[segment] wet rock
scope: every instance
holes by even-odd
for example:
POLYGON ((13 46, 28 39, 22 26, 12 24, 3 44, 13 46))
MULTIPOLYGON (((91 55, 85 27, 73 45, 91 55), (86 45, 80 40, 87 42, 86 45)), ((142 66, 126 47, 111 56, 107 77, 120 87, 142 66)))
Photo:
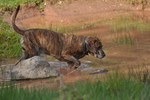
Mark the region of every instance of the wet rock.
POLYGON ((54 68, 50 66, 50 65, 44 58, 37 56, 35 56, 26 60, 24 60, 19 63, 15 66, 16 65, 4 65, 0 66, 0 78, 4 80, 18 80, 31 79, 35 79, 46 78, 56 76, 60 75, 59 74, 55 69, 54 71, 54 68))
POLYGON ((9 65, 4 65, 0 66, 0 80, 4 81, 11 80, 11 74, 12 68, 15 66, 12 64, 7 64, 9 65))
MULTIPOLYGON (((59 70, 61 68, 69 67, 68 66, 66 62, 49 62, 49 64, 54 68, 52 69, 59 70)), ((81 64, 78 68, 78 70, 83 71, 89 70, 93 68, 91 67, 87 64, 81 63, 81 64)))
MULTIPOLYGON (((16 66, 12 64, 4 65, 0 66, 0 80, 17 80, 34 79, 39 79, 51 77, 56 77, 60 75, 61 73, 56 72, 60 69, 67 68, 67 66, 68 66, 66 62, 50 62, 46 61, 43 57, 35 56, 26 60, 24 60, 17 64, 16 66)), ((82 72, 85 71, 90 71, 89 75, 90 74, 96 74, 108 72, 109 71, 105 68, 96 68, 89 66, 87 63, 83 62, 85 63, 81 63, 81 64, 78 69, 78 70, 82 72)))
POLYGON ((108 72, 108 69, 104 68, 100 68, 94 71, 89 73, 91 75, 95 74, 99 74, 108 72))

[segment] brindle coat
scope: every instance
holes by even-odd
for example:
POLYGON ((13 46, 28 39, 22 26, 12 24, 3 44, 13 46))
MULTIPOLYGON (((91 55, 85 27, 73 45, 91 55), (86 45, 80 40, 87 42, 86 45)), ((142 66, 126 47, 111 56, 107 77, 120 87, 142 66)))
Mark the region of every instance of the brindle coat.
POLYGON ((20 6, 18 6, 12 17, 12 24, 13 28, 15 31, 23 36, 21 39, 21 45, 23 50, 24 56, 15 64, 17 64, 22 60, 35 56, 39 55, 42 53, 49 55, 50 55, 61 61, 66 61, 70 67, 75 68, 77 68, 80 64, 80 63, 79 59, 83 57, 89 53, 96 57, 101 58, 102 58, 106 55, 105 54, 102 49, 102 45, 99 39, 95 37, 82 36, 78 36, 67 34, 63 34, 55 32, 50 30, 44 29, 34 29, 22 30, 18 28, 15 24, 15 20, 20 8, 20 6))

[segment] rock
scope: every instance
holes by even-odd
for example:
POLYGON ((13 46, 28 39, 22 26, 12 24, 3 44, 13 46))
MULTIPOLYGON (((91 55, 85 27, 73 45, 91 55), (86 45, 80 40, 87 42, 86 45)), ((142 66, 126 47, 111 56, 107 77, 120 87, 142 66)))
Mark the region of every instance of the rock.
MULTIPOLYGON (((68 66, 66 62, 49 62, 49 64, 54 68, 52 69, 59 70, 61 68, 69 67, 68 66)), ((86 71, 92 69, 92 67, 91 67, 87 64, 81 63, 81 64, 78 68, 78 70, 82 71, 86 71)))
POLYGON ((11 80, 11 74, 12 68, 15 66, 11 64, 7 64, 9 65, 4 65, 0 66, 0 80, 4 81, 11 80))
MULTIPOLYGON (((43 57, 35 56, 34 57, 24 60, 17 64, 16 66, 12 64, 6 65, 4 65, 0 66, 0 80, 4 81, 9 80, 7 81, 12 80, 17 80, 34 79, 39 79, 51 77, 55 77, 59 76, 59 73, 56 71, 62 68, 64 68, 68 66, 66 62, 50 62, 46 61, 43 57)), ((107 72, 109 71, 105 68, 96 68, 92 67, 87 64, 82 63, 79 67, 78 70, 83 71, 90 71, 92 72, 88 74, 98 74, 107 72)))
POLYGON ((102 69, 97 69, 96 71, 89 73, 90 75, 97 74, 104 73, 108 72, 108 69, 104 68, 100 68, 102 69))
POLYGON ((50 65, 44 58, 37 56, 35 56, 26 60, 24 60, 19 63, 15 66, 16 65, 4 65, 0 66, 0 78, 4 80, 18 80, 31 79, 35 79, 46 78, 50 77, 59 76, 59 73, 52 67, 50 65))

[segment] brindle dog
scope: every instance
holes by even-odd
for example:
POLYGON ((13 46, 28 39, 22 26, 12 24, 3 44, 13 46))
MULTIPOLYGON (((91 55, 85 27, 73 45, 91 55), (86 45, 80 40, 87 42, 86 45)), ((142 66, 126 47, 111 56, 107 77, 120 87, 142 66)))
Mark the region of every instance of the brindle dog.
POLYGON ((31 57, 40 55, 42 53, 49 55, 50 55, 61 61, 63 61, 67 62, 70 67, 73 68, 79 68, 77 67, 81 64, 80 63, 79 59, 84 57, 86 55, 90 54, 98 58, 103 58, 105 55, 104 51, 102 49, 102 45, 100 41, 97 37, 82 36, 78 36, 67 34, 63 34, 55 32, 50 30, 44 29, 33 29, 23 30, 18 28, 15 23, 15 20, 20 8, 20 6, 19 5, 12 16, 12 25, 14 30, 18 33, 22 35, 21 42, 22 49, 24 54, 21 58, 16 64, 18 64, 20 61, 31 57))

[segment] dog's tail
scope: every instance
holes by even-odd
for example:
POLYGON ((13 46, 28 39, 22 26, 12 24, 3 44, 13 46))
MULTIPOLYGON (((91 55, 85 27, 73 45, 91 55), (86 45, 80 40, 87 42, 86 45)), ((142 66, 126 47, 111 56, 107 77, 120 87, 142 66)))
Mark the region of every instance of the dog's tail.
POLYGON ((25 30, 22 30, 17 27, 15 23, 16 17, 20 9, 20 5, 18 5, 17 9, 15 11, 12 16, 12 26, 14 30, 18 33, 22 35, 24 34, 25 30))

